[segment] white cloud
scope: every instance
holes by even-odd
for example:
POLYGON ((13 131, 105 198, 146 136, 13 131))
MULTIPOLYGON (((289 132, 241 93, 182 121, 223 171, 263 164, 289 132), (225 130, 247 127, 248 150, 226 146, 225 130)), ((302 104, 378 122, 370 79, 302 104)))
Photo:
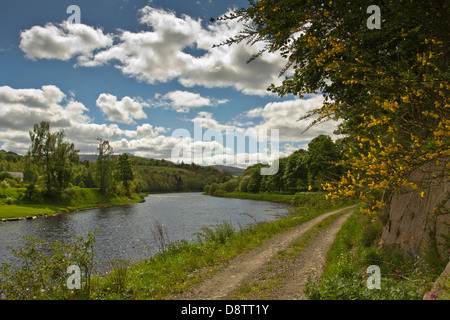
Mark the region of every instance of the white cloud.
POLYGON ((337 121, 330 121, 316 125, 305 131, 316 117, 312 117, 308 119, 300 120, 300 118, 309 112, 322 106, 324 102, 324 97, 320 95, 315 95, 308 98, 302 99, 289 100, 280 102, 272 102, 267 104, 263 107, 259 107, 248 111, 246 115, 251 118, 262 118, 260 123, 254 127, 257 130, 264 129, 268 130, 273 129, 279 129, 280 141, 301 142, 305 143, 311 140, 318 135, 323 134, 335 137, 333 132, 337 126, 337 121))
POLYGON ((123 133, 126 136, 130 138, 146 138, 159 136, 160 134, 165 133, 169 130, 168 129, 163 127, 153 127, 151 124, 145 123, 142 125, 137 127, 136 130, 124 130, 123 133))
POLYGON ((156 135, 152 137, 144 137, 128 140, 124 138, 111 142, 111 146, 113 147, 116 153, 120 153, 125 152, 133 153, 137 156, 144 157, 162 159, 169 159, 173 148, 177 145, 178 139, 168 136, 160 135, 156 135))
POLYGON ((72 24, 65 21, 59 24, 55 24, 47 23, 44 27, 36 26, 24 31, 20 35, 21 39, 19 47, 23 50, 28 58, 33 59, 49 59, 68 60, 80 54, 81 59, 87 59, 95 50, 111 46, 113 43, 113 37, 110 35, 105 35, 102 30, 93 28, 83 24, 72 24))
POLYGON ((178 90, 169 92, 160 98, 158 95, 159 100, 158 104, 172 109, 180 113, 187 113, 193 108, 206 107, 204 106, 210 107, 219 105, 229 102, 225 99, 217 99, 206 97, 202 97, 200 94, 187 91, 178 90))
MULTIPOLYGON (((69 128, 82 124, 87 124, 91 121, 85 112, 89 110, 81 103, 71 99, 67 100, 65 95, 60 89, 53 85, 47 85, 37 89, 15 89, 8 86, 4 86, 0 87, 0 141, 5 141, 3 148, 9 150, 19 152, 23 154, 26 152, 30 144, 30 140, 28 132, 33 129, 34 124, 44 121, 50 122, 52 130, 57 130, 69 128)), ((82 137, 81 131, 76 130, 75 133, 82 137)))
POLYGON ((49 59, 68 60, 77 56, 77 66, 92 67, 111 63, 126 75, 151 84, 176 80, 185 87, 202 86, 209 88, 218 87, 233 87, 246 94, 265 95, 271 94, 265 89, 272 83, 281 84, 278 74, 287 62, 276 53, 265 53, 259 58, 248 65, 247 60, 262 49, 263 43, 250 46, 245 43, 214 47, 239 33, 244 27, 243 22, 238 20, 226 21, 217 21, 205 27, 200 19, 196 20, 186 15, 179 17, 171 11, 146 6, 139 11, 141 15, 139 22, 151 29, 137 32, 120 30, 115 34, 104 34, 102 30, 82 24, 73 24, 66 22, 55 24, 49 23, 44 26, 34 26, 20 33, 20 47, 29 59, 49 59), (188 54, 186 49, 200 50, 198 55, 188 54))
POLYGON ((28 130, 32 128, 37 119, 40 119, 54 123, 61 126, 69 124, 71 118, 80 116, 84 111, 83 106, 71 102, 69 108, 63 108, 60 104, 66 96, 58 87, 52 85, 44 86, 40 89, 14 89, 8 86, 4 86, 0 87, 0 128, 6 129, 7 128, 15 130, 28 130))
POLYGON ((190 120, 193 122, 199 122, 204 129, 214 129, 222 131, 229 130, 244 130, 253 129, 257 132, 264 130, 268 132, 272 129, 279 130, 280 141, 301 142, 307 142, 318 135, 323 134, 334 136, 333 132, 336 128, 338 122, 330 121, 316 125, 304 132, 315 118, 311 117, 310 119, 300 120, 300 118, 308 112, 321 107, 324 101, 324 97, 320 95, 316 95, 303 99, 299 99, 268 103, 263 107, 257 107, 252 109, 239 116, 242 118, 248 118, 252 120, 244 123, 235 121, 222 124, 214 118, 212 113, 203 111, 197 113, 197 116, 190 120))
MULTIPOLYGON (((15 89, 8 86, 0 86, 0 141, 4 141, 2 148, 7 150, 25 154, 31 143, 28 132, 33 129, 34 124, 44 121, 50 122, 51 131, 64 130, 68 139, 75 143, 76 147, 86 153, 95 153, 98 144, 96 140, 100 138, 111 141, 120 140, 124 135, 138 137, 147 136, 151 131, 156 136, 168 131, 162 127, 152 127, 149 123, 138 126, 135 131, 120 129, 117 124, 94 124, 86 113, 90 110, 80 102, 73 100, 73 96, 68 100, 65 94, 57 87, 53 85, 47 85, 37 89, 15 89)), ((114 104, 119 106, 122 112, 127 112, 126 117, 141 117, 142 105, 134 100, 126 97, 114 104)), ((105 94, 106 99, 114 96, 105 94)))
POLYGON ((116 96, 109 94, 101 93, 96 101, 96 105, 102 110, 102 112, 108 116, 108 120, 117 122, 130 124, 134 122, 134 119, 146 119, 147 117, 142 108, 149 105, 147 103, 138 101, 127 96, 123 97, 121 100, 117 100, 116 96))
POLYGON ((229 21, 219 21, 204 27, 201 20, 195 20, 186 15, 179 17, 173 12, 146 6, 140 10, 141 15, 140 22, 148 26, 152 30, 137 32, 123 31, 117 36, 119 42, 97 52, 93 56, 85 55, 78 58, 79 65, 86 66, 99 66, 109 63, 113 64, 126 75, 151 84, 159 82, 166 82, 176 79, 185 87, 192 87, 198 85, 210 88, 217 87, 233 87, 246 94, 266 95, 270 93, 265 89, 272 83, 281 84, 277 74, 287 62, 276 53, 265 53, 258 59, 248 64, 247 60, 261 49, 264 44, 258 44, 250 46, 244 43, 227 46, 213 47, 240 33, 243 27, 243 22, 237 20, 229 21), (199 57, 188 53, 185 49, 202 50, 199 57))
POLYGON ((202 128, 209 129, 213 129, 221 131, 238 129, 235 125, 224 124, 220 124, 217 120, 213 119, 213 114, 209 112, 203 111, 202 112, 198 112, 197 116, 195 118, 191 119, 191 122, 195 123, 199 123, 202 128))

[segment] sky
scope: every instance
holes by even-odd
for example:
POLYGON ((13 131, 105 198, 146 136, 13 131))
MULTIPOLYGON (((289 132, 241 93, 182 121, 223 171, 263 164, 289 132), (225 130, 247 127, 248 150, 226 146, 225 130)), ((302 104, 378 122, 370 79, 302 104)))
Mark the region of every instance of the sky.
POLYGON ((25 154, 31 143, 29 133, 35 123, 48 120, 52 131, 64 130, 69 141, 73 142, 83 155, 96 153, 98 137, 109 141, 116 155, 125 152, 142 157, 208 164, 225 164, 244 167, 255 162, 271 161, 280 156, 286 156, 301 148, 306 149, 309 141, 320 134, 332 135, 337 124, 328 122, 304 131, 312 120, 298 120, 303 114, 322 105, 322 95, 311 95, 300 98, 289 95, 281 98, 266 90, 271 83, 280 84, 283 79, 278 76, 286 61, 277 53, 267 53, 251 63, 247 63, 248 59, 262 48, 263 43, 250 46, 244 43, 227 46, 216 46, 242 31, 242 21, 211 22, 210 17, 217 18, 235 9, 248 6, 248 0, 98 0, 94 1, 60 0, 1 0, 0 5, 0 149, 25 154), (249 136, 244 144, 236 138, 235 144, 227 141, 235 133, 249 136), (67 10, 72 5, 78 6, 79 10, 67 10))

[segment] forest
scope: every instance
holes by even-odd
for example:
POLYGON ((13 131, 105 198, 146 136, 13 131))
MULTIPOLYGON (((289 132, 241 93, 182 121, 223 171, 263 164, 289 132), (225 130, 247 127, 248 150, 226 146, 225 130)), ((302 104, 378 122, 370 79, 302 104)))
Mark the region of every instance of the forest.
POLYGON ((319 135, 308 144, 307 150, 300 149, 291 154, 290 156, 279 159, 279 168, 276 174, 272 175, 262 175, 260 169, 267 165, 259 163, 248 167, 245 171, 242 177, 225 177, 226 181, 219 183, 215 183, 205 186, 205 193, 217 196, 222 196, 226 193, 234 192, 265 193, 280 193, 293 194, 297 192, 308 191, 322 191, 322 185, 328 182, 339 180, 343 173, 345 167, 339 162, 343 159, 342 146, 342 141, 338 139, 335 143, 328 135, 319 135))

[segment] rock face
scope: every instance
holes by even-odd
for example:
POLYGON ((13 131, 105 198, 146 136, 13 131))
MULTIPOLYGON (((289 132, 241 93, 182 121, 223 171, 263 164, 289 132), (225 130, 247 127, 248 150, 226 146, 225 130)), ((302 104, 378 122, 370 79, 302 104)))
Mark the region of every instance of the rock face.
POLYGON ((419 186, 425 187, 423 195, 421 190, 415 190, 411 187, 404 187, 403 189, 392 194, 384 210, 385 222, 381 238, 381 245, 385 247, 399 249, 405 253, 417 254, 426 252, 432 245, 436 245, 442 257, 448 259, 449 255, 448 244, 448 240, 450 221, 450 214, 439 214, 439 212, 450 209, 450 180, 448 174, 444 171, 445 164, 439 166, 434 163, 430 163, 414 171, 410 176, 410 180, 416 182, 419 186))

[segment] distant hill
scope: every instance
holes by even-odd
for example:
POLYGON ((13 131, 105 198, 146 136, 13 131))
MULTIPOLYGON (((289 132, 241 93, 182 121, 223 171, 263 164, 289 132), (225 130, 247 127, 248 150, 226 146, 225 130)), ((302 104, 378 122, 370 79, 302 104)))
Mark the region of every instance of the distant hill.
POLYGON ((244 174, 245 169, 230 166, 220 165, 211 165, 210 167, 216 168, 222 172, 224 172, 226 171, 233 175, 236 175, 240 176, 244 174))
MULTIPOLYGON (((245 169, 230 166, 222 165, 210 165, 212 166, 207 166, 210 167, 215 168, 222 172, 226 171, 233 175, 236 175, 240 176, 244 174, 245 169)), ((151 165, 160 165, 165 162, 165 165, 168 166, 172 165, 170 161, 166 160, 164 161, 147 158, 146 158, 131 156, 131 158, 143 160, 147 165, 151 163, 151 165)), ((91 162, 96 161, 97 157, 95 154, 79 154, 80 162, 87 160, 91 162)), ((174 164, 173 165, 174 167, 178 166, 174 164)))
POLYGON ((79 154, 80 163, 81 162, 82 162, 86 160, 90 161, 88 162, 92 162, 96 161, 97 157, 95 154, 79 154))
POLYGON ((6 151, 3 149, 1 149, 0 152, 0 154, 10 154, 18 156, 20 156, 20 155, 14 152, 10 151, 6 151))

